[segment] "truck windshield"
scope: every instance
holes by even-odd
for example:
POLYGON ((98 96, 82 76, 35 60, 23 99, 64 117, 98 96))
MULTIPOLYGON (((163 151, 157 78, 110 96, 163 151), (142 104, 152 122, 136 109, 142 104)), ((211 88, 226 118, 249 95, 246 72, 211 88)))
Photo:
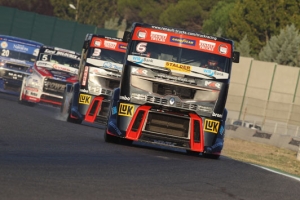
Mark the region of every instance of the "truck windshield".
POLYGON ((76 59, 71 58, 62 56, 54 55, 43 53, 41 53, 38 60, 43 61, 59 64, 70 67, 78 69, 79 67, 79 63, 80 61, 76 59))
POLYGON ((28 46, 24 44, 21 45, 21 44, 10 42, 6 41, 8 42, 2 42, 0 48, 0 56, 15 59, 22 60, 26 61, 33 62, 35 61, 38 54, 38 50, 40 50, 36 47, 28 46))
POLYGON ((149 42, 133 41, 131 47, 129 54, 139 56, 156 59, 160 60, 173 62, 185 64, 197 67, 201 67, 210 69, 224 72, 228 72, 229 66, 229 58, 211 53, 208 53, 200 51, 173 46, 168 45, 149 42))
POLYGON ((115 51, 106 49, 94 48, 90 48, 90 49, 88 57, 89 58, 105 61, 121 64, 123 64, 124 58, 125 53, 123 52, 115 51))

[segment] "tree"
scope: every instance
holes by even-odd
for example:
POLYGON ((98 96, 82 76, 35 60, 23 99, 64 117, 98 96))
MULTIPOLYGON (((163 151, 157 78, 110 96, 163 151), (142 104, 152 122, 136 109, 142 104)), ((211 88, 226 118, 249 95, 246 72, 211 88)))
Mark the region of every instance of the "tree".
POLYGON ((224 34, 223 31, 227 29, 229 21, 229 14, 230 12, 234 12, 234 9, 233 9, 237 0, 226 0, 224 1, 220 1, 214 6, 209 14, 209 17, 203 23, 203 27, 202 32, 203 32, 207 34, 214 34, 219 32, 219 30, 222 30, 222 34, 224 34))
POLYGON ((197 0, 181 0, 176 4, 171 4, 160 16, 159 20, 160 24, 168 26, 186 29, 188 30, 199 31, 202 29, 203 10, 201 6, 197 0))
POLYGON ((164 10, 170 5, 168 4, 176 3, 179 1, 177 0, 118 0, 118 10, 127 21, 129 26, 131 23, 136 22, 140 22, 159 25, 159 17, 164 10))
POLYGON ((300 64, 298 60, 299 53, 300 37, 299 31, 296 28, 294 24, 290 25, 288 25, 285 29, 281 29, 279 35, 273 36, 271 37, 270 41, 267 42, 266 46, 264 46, 259 54, 259 59, 264 61, 275 62, 279 64, 284 65, 295 66, 300 67, 300 64))
POLYGON ((11 7, 26 11, 33 12, 35 12, 39 14, 53 16, 53 8, 50 2, 50 0, 9 0, 0 0, 0 5, 3 6, 11 7), (46 8, 48 9, 45 9, 46 8))
POLYGON ((237 51, 239 51, 241 56, 248 57, 250 57, 250 53, 251 49, 250 48, 250 44, 248 40, 247 35, 245 35, 242 40, 238 43, 237 47, 237 51))
POLYGON ((287 1, 279 0, 275 0, 271 1, 267 0, 238 0, 233 9, 234 11, 229 13, 229 23, 226 30, 224 30, 226 36, 231 38, 236 41, 240 41, 245 34, 247 34, 250 44, 252 50, 251 55, 258 54, 263 46, 268 42, 271 36, 279 33, 281 29, 285 27, 289 23, 294 23, 299 29, 300 25, 300 14, 299 16, 300 9, 298 1, 286 0, 287 1))
POLYGON ((94 25, 100 27, 104 27, 105 21, 111 18, 117 18, 121 16, 117 11, 117 0, 75 0, 70 1, 68 0, 50 0, 54 8, 54 13, 56 17, 67 20, 75 20, 76 13, 78 16, 78 22, 85 24, 94 25), (75 10, 68 5, 71 3, 76 6, 75 10))

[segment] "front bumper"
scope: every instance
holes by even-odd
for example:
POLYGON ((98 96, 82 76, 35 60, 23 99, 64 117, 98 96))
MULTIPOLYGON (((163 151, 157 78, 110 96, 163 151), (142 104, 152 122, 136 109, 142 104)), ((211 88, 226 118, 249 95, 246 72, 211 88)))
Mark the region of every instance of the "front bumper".
POLYGON ((201 117, 192 112, 185 115, 178 113, 168 113, 160 111, 151 110, 151 106, 142 105, 144 106, 129 104, 124 104, 120 103, 118 110, 118 114, 116 114, 110 118, 107 127, 107 134, 125 138, 135 141, 141 141, 180 148, 197 152, 204 152, 213 153, 220 152, 220 147, 217 151, 213 146, 217 140, 221 123, 222 122, 201 117), (122 105, 133 106, 134 114, 127 113, 125 108, 121 109, 122 105), (123 110, 125 114, 123 116, 122 112, 123 110))

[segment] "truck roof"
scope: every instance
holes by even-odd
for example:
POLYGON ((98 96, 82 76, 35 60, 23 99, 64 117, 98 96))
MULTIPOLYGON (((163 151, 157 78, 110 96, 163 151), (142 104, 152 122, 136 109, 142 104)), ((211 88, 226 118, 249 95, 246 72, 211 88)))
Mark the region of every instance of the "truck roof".
POLYGON ((34 45, 38 47, 42 46, 43 44, 39 42, 27 39, 17 37, 13 36, 4 35, 0 35, 0 41, 3 40, 10 40, 24 43, 28 43, 32 45, 34 45))
POLYGON ((44 44, 41 48, 53 50, 65 52, 72 54, 75 54, 79 56, 82 55, 80 53, 70 50, 58 47, 49 46, 45 45, 44 44))
POLYGON ((87 34, 85 40, 91 40, 92 37, 104 38, 109 40, 113 40, 117 41, 124 42, 122 38, 112 37, 107 36, 103 35, 93 34, 87 34))

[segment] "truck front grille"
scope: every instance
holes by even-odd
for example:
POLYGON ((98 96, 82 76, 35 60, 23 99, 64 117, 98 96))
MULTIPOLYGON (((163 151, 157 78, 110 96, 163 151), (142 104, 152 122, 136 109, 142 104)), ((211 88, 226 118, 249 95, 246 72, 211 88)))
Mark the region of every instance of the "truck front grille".
POLYGON ((162 114, 158 113, 151 112, 148 114, 147 123, 146 121, 145 131, 151 131, 149 132, 159 133, 172 136, 183 138, 188 138, 189 126, 189 118, 182 117, 171 115, 162 114))
POLYGON ((49 93, 57 95, 61 95, 62 96, 64 92, 66 86, 66 82, 58 80, 52 79, 46 79, 45 78, 44 83, 43 91, 49 93))

